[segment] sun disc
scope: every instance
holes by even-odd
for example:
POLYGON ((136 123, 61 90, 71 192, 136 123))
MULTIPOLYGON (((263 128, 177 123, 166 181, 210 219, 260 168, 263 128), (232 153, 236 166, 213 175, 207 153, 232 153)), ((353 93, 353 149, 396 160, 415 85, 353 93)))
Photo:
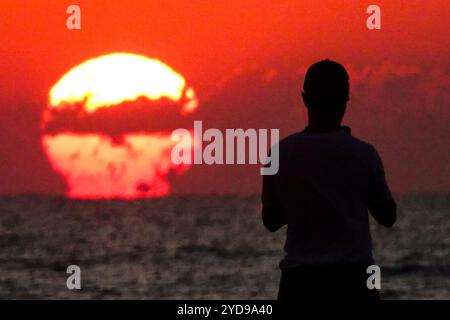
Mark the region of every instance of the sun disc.
POLYGON ((168 195, 170 191, 170 178, 187 170, 190 166, 176 164, 171 161, 170 152, 175 142, 171 140, 170 133, 156 127, 150 128, 143 122, 138 122, 130 115, 143 115, 146 122, 147 109, 154 112, 147 120, 158 123, 158 114, 168 116, 158 107, 169 108, 180 113, 169 113, 175 122, 197 108, 198 102, 194 90, 187 86, 183 77, 161 61, 130 53, 114 53, 88 60, 68 71, 50 90, 48 104, 42 119, 42 145, 53 169, 64 177, 67 184, 67 196, 73 198, 120 198, 155 197, 168 195), (135 124, 119 134, 111 130, 128 121, 135 124))
POLYGON ((65 74, 50 90, 50 108, 57 107, 63 103, 71 103, 84 102, 85 111, 89 113, 103 107, 120 104, 125 101, 132 101, 139 97, 144 97, 154 101, 163 97, 176 101, 180 100, 184 95, 188 101, 188 111, 195 109, 198 101, 192 88, 186 88, 186 82, 183 77, 161 61, 130 53, 113 53, 89 60, 75 67, 65 74))

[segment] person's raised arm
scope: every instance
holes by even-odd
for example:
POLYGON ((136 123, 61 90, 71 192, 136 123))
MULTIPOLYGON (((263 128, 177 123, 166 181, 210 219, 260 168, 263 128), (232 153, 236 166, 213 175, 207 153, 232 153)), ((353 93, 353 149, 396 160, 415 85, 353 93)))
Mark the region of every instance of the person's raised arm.
POLYGON ((368 199, 368 209, 377 222, 388 228, 392 227, 396 221, 396 211, 397 207, 386 180, 384 168, 382 161, 375 149, 373 149, 373 164, 371 170, 371 174, 368 199))

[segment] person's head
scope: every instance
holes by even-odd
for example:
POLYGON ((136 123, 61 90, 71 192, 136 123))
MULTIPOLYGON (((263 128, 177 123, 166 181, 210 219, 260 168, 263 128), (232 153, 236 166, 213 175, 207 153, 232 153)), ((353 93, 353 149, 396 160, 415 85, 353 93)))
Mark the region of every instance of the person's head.
POLYGON ((317 126, 339 126, 343 117, 349 97, 349 77, 345 68, 339 63, 327 59, 313 64, 308 70, 305 76, 302 95, 304 103, 308 110, 309 123, 313 122, 317 126))

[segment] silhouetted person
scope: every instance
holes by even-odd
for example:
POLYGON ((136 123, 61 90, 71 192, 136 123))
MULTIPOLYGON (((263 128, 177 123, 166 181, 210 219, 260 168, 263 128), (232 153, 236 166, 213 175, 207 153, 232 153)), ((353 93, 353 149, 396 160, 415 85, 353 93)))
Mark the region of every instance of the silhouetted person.
POLYGON ((369 226, 368 210, 382 226, 391 227, 396 220, 396 205, 386 182, 382 161, 374 147, 352 136, 349 128, 340 125, 349 99, 349 78, 344 66, 327 59, 311 66, 305 76, 302 97, 308 112, 308 125, 305 129, 282 140, 279 144, 279 170, 277 174, 263 177, 262 210, 263 223, 272 233, 287 223, 287 234, 285 246, 286 255, 280 263, 281 275, 278 299, 379 299, 378 291, 367 289, 366 280, 371 275, 366 273, 367 266, 374 264, 369 226))

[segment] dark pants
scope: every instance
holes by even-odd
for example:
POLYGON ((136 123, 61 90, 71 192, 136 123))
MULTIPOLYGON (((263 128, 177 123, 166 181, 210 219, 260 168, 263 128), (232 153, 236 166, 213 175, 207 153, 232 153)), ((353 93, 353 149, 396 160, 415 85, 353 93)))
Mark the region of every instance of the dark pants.
POLYGON ((359 265, 326 266, 328 267, 302 267, 281 269, 282 271, 278 296, 278 300, 349 300, 361 300, 372 301, 381 300, 377 289, 368 289, 366 284, 367 278, 371 275, 366 273, 367 265, 363 264, 359 265))

